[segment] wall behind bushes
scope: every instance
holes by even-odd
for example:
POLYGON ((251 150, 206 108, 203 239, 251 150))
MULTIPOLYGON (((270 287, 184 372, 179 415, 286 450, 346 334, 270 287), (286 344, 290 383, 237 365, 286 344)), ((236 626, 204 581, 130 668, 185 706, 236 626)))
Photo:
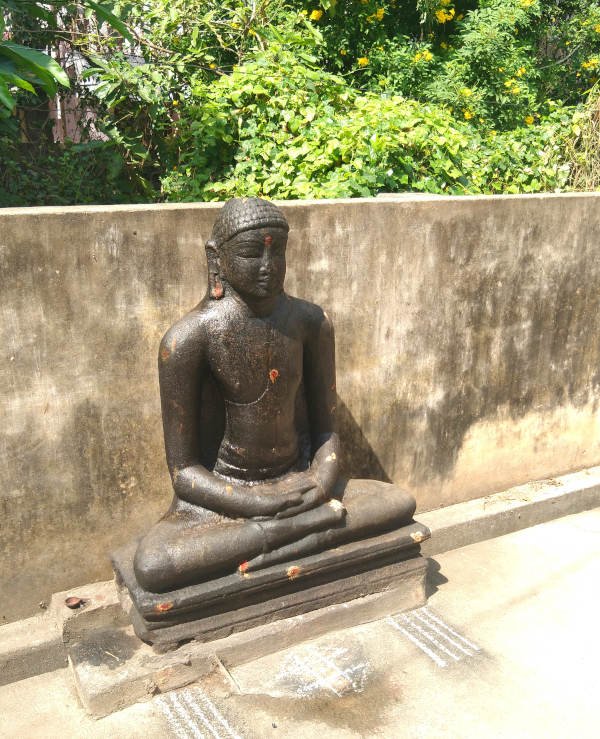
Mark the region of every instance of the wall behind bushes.
MULTIPOLYGON (((414 491, 421 511, 503 490, 514 484, 600 463, 600 428, 597 411, 600 377, 600 194, 460 197, 395 196, 361 200, 288 202, 282 205, 291 225, 287 290, 324 306, 336 328, 340 428, 346 448, 345 465, 351 474, 396 481, 414 491)), ((171 490, 163 456, 156 366, 157 342, 172 322, 197 302, 205 290, 204 242, 209 235, 219 204, 13 209, 0 210, 1 339, 0 382, 0 517, 0 617, 7 620, 32 613, 52 592, 111 576, 107 552, 146 529, 168 507, 171 490)))

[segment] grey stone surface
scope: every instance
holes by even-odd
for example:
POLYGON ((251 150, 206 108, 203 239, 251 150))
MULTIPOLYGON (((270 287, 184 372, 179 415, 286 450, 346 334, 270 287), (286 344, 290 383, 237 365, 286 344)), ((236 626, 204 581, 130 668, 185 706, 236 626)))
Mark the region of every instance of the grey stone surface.
MULTIPOLYGON (((597 584, 600 577, 600 509, 557 520, 438 556, 439 569, 426 609, 480 649, 475 653, 455 652, 457 660, 444 653, 447 665, 443 668, 385 619, 333 633, 229 670, 235 685, 219 670, 197 683, 145 701, 98 720, 86 715, 75 694, 71 672, 65 668, 0 688, 0 736, 51 739, 75 734, 90 739, 138 738, 153 739, 202 735, 254 739, 289 737, 296 739, 363 739, 368 736, 389 739, 566 739, 596 739, 598 734, 597 667, 600 657, 600 641, 597 637, 598 605, 597 584)), ((436 639, 440 636, 429 627, 428 634, 436 639)))
POLYGON ((53 619, 44 614, 39 615, 0 627, 0 686, 22 680, 38 674, 51 671, 66 666, 67 659, 60 631, 53 619))
MULTIPOLYGON (((351 475, 389 479, 415 493, 420 512, 496 492, 527 481, 600 463, 597 368, 600 364, 600 263, 596 257, 600 223, 600 194, 583 194, 506 197, 392 198, 282 204, 291 226, 288 291, 324 306, 336 327, 340 425, 351 475)), ((163 457, 156 372, 156 349, 163 331, 200 298, 205 286, 203 243, 209 233, 218 204, 150 206, 5 209, 0 212, 0 262, 4 298, 0 310, 0 378, 1 528, 0 617, 7 620, 30 616, 53 591, 110 577, 107 553, 146 530, 168 505, 170 486, 163 457)))
POLYGON ((399 564, 387 579, 387 587, 379 592, 345 602, 327 606, 288 618, 283 618, 209 642, 190 642, 164 654, 157 654, 152 647, 140 641, 130 626, 89 631, 83 638, 68 645, 69 659, 80 699, 88 711, 95 716, 103 716, 137 702, 190 683, 224 665, 232 667, 319 636, 330 631, 378 619, 388 615, 422 606, 426 600, 426 560, 418 557, 399 564))
POLYGON ((535 481, 492 495, 421 514, 420 520, 433 531, 433 536, 422 544, 423 556, 432 556, 543 523, 559 517, 574 514, 600 506, 600 466, 554 478, 535 481))
MULTIPOLYGON (((548 520, 599 506, 600 469, 591 468, 583 471, 544 481, 535 482, 480 499, 421 514, 422 519, 432 530, 433 536, 421 545, 423 554, 436 557, 440 552, 455 549, 548 520)), ((0 627, 0 662, 2 682, 11 682, 31 677, 53 669, 66 663, 67 657, 66 649, 69 642, 84 639, 95 630, 111 630, 123 623, 124 616, 114 580, 87 585, 57 594, 52 599, 50 608, 42 615, 0 627), (65 607, 64 600, 68 595, 76 595, 83 598, 86 604, 82 610, 72 611, 65 607)), ((125 609, 129 610, 131 604, 125 603, 125 609)))

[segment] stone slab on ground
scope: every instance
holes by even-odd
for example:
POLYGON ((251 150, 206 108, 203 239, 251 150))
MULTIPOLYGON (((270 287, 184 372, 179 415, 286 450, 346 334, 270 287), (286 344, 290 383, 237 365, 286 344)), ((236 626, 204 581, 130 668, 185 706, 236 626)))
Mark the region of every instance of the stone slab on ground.
MULTIPOLYGON (((419 514, 419 520, 431 530, 432 538, 420 545, 423 556, 432 556, 557 518, 600 506, 600 466, 550 479, 537 481, 475 500, 419 514)), ((74 628, 73 613, 64 606, 64 599, 69 595, 78 595, 87 601, 84 608, 91 615, 80 620, 73 636, 80 639, 84 623, 100 628, 104 624, 110 625, 122 612, 113 580, 101 583, 94 583, 57 594, 48 610, 33 618, 0 626, 0 684, 25 679, 57 668, 66 663, 67 657, 65 646, 71 639, 71 632, 74 628), (97 601, 94 597, 94 592, 102 595, 97 601)))
POLYGON ((55 670, 66 665, 67 657, 64 649, 61 635, 54 621, 45 613, 37 616, 0 627, 0 686, 28 678, 33 675, 55 670))
POLYGON ((432 531, 432 537, 421 546, 423 556, 432 556, 543 523, 559 517, 574 514, 600 506, 600 465, 558 477, 534 481, 491 495, 419 514, 419 520, 432 531))
POLYGON ((110 580, 90 584, 53 594, 48 611, 50 618, 54 620, 61 635, 62 641, 65 645, 82 640, 87 634, 99 631, 117 628, 128 625, 128 620, 120 605, 114 581, 110 580), (70 597, 80 598, 81 606, 75 609, 68 608, 64 602, 70 597))
POLYGON ((398 564, 394 578, 385 590, 346 602, 336 604, 232 634, 225 638, 203 643, 191 641, 170 652, 158 656, 152 647, 140 641, 131 627, 89 631, 83 640, 69 644, 69 660, 82 703, 92 715, 103 716, 137 702, 193 682, 223 665, 230 668, 335 630, 379 619, 392 613, 401 612, 421 606, 426 602, 426 560, 419 557, 398 564))
MULTIPOLYGON (((471 655, 458 652, 459 660, 444 654, 446 665, 441 666, 386 619, 339 631, 230 670, 238 689, 223 686, 220 671, 196 683, 138 704, 101 719, 91 719, 78 702, 69 670, 62 669, 0 687, 0 738, 61 739, 75 733, 88 739, 176 739, 212 736, 257 739, 288 737, 295 739, 362 739, 370 736, 385 739, 566 739, 596 739, 598 733, 597 666, 600 661, 600 641, 597 636, 600 570, 600 509, 564 518, 437 556, 439 571, 426 609, 480 649, 471 655), (316 684, 314 670, 323 684, 316 684)), ((405 615, 418 624, 417 613, 405 615)))

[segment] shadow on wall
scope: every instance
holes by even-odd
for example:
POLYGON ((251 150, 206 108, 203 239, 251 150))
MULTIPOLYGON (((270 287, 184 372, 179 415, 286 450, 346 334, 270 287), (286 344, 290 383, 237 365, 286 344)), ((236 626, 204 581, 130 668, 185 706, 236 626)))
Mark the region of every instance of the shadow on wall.
POLYGON ((348 408, 338 395, 336 408, 337 426, 342 445, 342 460, 341 467, 344 475, 353 478, 372 478, 388 483, 392 482, 352 414, 348 408))

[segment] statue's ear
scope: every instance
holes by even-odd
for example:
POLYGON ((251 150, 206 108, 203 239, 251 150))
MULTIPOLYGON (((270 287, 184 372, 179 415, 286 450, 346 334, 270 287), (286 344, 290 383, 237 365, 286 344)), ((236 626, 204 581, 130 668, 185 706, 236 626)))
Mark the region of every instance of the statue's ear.
POLYGON ((208 286, 209 294, 212 299, 222 299, 224 292, 220 276, 219 261, 217 249, 215 242, 209 239, 205 246, 207 259, 208 281, 208 286))

